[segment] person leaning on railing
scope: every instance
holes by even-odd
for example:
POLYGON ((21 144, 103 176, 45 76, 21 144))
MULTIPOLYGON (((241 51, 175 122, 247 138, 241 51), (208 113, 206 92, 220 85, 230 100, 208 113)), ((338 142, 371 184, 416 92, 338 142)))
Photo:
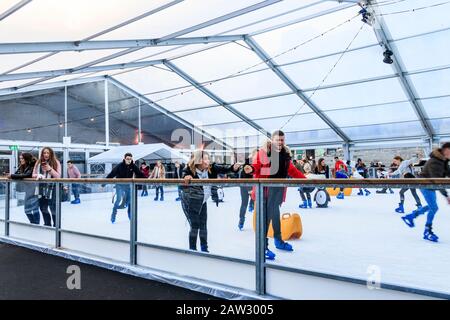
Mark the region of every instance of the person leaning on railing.
MULTIPOLYGON (((253 174, 254 178, 280 178, 284 179, 288 177, 295 178, 306 178, 304 174, 295 167, 291 159, 291 154, 289 149, 285 144, 285 135, 283 131, 277 130, 272 134, 272 138, 259 149, 254 158, 251 165, 247 165, 243 168, 247 174, 253 174)), ((264 232, 266 236, 266 245, 265 256, 267 260, 275 260, 275 255, 268 247, 268 243, 267 234, 270 223, 272 223, 274 234, 274 243, 276 248, 280 250, 293 251, 293 246, 282 240, 280 222, 280 206, 285 201, 287 188, 274 187, 264 188, 263 209, 267 218, 266 220, 264 232)), ((256 188, 254 187, 252 193, 252 199, 256 201, 256 188)))
MULTIPOLYGON (((411 228, 415 226, 414 219, 418 216, 428 212, 427 219, 423 236, 424 239, 434 242, 438 242, 438 236, 433 233, 432 228, 433 219, 438 210, 438 207, 436 199, 436 190, 430 189, 420 189, 427 203, 427 205, 414 211, 406 216, 402 217, 403 221, 411 228)), ((450 177, 449 161, 450 159, 450 142, 448 142, 443 144, 441 148, 435 150, 430 154, 430 158, 425 165, 421 173, 421 178, 443 178, 450 177)), ((441 189, 440 192, 446 198, 449 205, 450 205, 450 197, 445 189, 441 189)))
MULTIPOLYGON (((40 218, 38 198, 36 194, 36 183, 16 183, 16 191, 23 191, 25 194, 25 202, 24 209, 25 213, 29 220, 31 224, 40 224, 40 218)), ((22 153, 19 157, 20 164, 18 170, 13 174, 9 174, 8 177, 9 178, 17 180, 32 177, 33 170, 37 160, 29 153, 22 153)))
MULTIPOLYGON (((36 163, 33 172, 33 178, 44 179, 61 178, 61 165, 54 152, 49 146, 42 149, 40 159, 36 163)), ((44 225, 51 226, 51 222, 53 219, 53 226, 56 226, 56 183, 39 183, 39 205, 44 221, 44 225)))
POLYGON ((220 165, 216 163, 211 163, 209 154, 201 149, 193 152, 189 161, 183 171, 183 179, 186 181, 181 194, 182 200, 182 209, 190 225, 189 237, 189 246, 190 250, 197 250, 197 238, 200 237, 200 246, 202 252, 208 252, 207 229, 207 201, 211 194, 211 185, 193 185, 187 186, 192 179, 217 179, 219 174, 225 174, 231 172, 237 172, 241 166, 237 163, 233 165, 220 165))

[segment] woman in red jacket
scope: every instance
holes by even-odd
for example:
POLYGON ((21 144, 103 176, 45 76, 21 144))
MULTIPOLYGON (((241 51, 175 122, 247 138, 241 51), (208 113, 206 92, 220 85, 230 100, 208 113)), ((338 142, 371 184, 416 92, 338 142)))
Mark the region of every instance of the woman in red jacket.
MULTIPOLYGON (((289 177, 294 178, 307 178, 292 163, 290 151, 285 144, 285 135, 281 130, 277 130, 272 135, 271 140, 258 151, 254 157, 251 165, 247 165, 244 169, 247 174, 253 174, 254 178, 285 178, 289 177)), ((263 209, 266 215, 266 222, 264 231, 266 235, 266 250, 265 255, 267 260, 275 260, 275 254, 268 249, 268 241, 267 236, 268 228, 271 222, 274 232, 274 243, 276 248, 280 250, 293 251, 292 245, 282 240, 280 222, 280 206, 285 201, 286 193, 286 188, 274 187, 264 188, 264 194, 263 209)), ((252 199, 255 199, 255 187, 252 192, 252 199)))
MULTIPOLYGON (((145 161, 143 162, 142 162, 140 167, 140 171, 146 179, 147 178, 148 178, 150 174, 150 170, 149 165, 148 167, 145 161)), ((142 191, 141 196, 142 197, 148 196, 147 184, 146 186, 145 183, 142 187, 142 191)))

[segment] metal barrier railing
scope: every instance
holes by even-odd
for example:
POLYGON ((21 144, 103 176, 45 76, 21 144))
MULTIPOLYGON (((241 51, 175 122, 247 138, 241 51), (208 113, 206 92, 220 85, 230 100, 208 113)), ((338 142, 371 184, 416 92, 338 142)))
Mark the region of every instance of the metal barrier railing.
MULTIPOLYGON (((4 232, 6 237, 10 237, 10 225, 16 224, 49 230, 54 230, 55 234, 54 248, 61 248, 61 233, 68 233, 130 244, 130 250, 129 264, 137 265, 137 249, 140 245, 147 246, 164 250, 182 252, 187 254, 205 256, 215 259, 221 259, 255 266, 256 284, 256 292, 261 295, 266 294, 266 269, 271 268, 306 274, 363 284, 360 279, 340 277, 292 268, 267 264, 265 260, 266 236, 264 232, 264 226, 266 219, 263 200, 264 188, 271 187, 302 187, 306 186, 343 188, 347 187, 364 188, 381 188, 385 187, 402 188, 410 188, 441 189, 450 188, 450 179, 445 178, 421 179, 329 179, 325 180, 319 179, 225 179, 195 179, 190 181, 189 185, 218 185, 230 187, 237 187, 244 186, 255 187, 256 197, 255 206, 257 214, 256 219, 255 242, 255 262, 238 258, 233 258, 217 255, 139 242, 137 236, 138 224, 137 187, 141 185, 166 185, 173 186, 186 185, 184 180, 178 179, 55 179, 37 181, 33 179, 15 180, 0 178, 0 184, 5 184, 5 219, 0 219, 4 224, 4 232), (131 202, 130 233, 129 240, 126 240, 69 230, 61 229, 61 192, 63 185, 68 183, 103 184, 128 184, 131 191, 131 202), (11 195, 11 185, 16 182, 25 183, 54 183, 56 187, 56 222, 55 227, 36 225, 10 220, 11 195)), ((393 285, 382 285, 384 288, 431 295, 432 296, 450 298, 449 295, 393 285)))

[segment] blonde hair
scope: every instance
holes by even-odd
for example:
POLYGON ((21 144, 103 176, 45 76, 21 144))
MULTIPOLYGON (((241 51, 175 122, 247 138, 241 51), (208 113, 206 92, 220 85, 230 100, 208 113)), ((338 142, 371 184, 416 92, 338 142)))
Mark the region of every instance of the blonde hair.
POLYGON ((309 162, 305 162, 304 166, 303 167, 304 172, 307 174, 311 173, 312 169, 311 164, 309 162))
POLYGON ((209 153, 203 150, 195 150, 191 155, 190 160, 189 160, 187 165, 192 173, 195 174, 196 168, 197 166, 201 164, 204 156, 207 155, 210 159, 210 157, 209 153))

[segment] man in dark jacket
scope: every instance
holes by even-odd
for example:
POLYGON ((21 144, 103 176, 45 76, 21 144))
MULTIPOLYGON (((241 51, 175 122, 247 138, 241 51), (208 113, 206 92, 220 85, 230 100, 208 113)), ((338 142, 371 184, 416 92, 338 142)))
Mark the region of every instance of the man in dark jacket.
MULTIPOLYGON (((145 178, 145 177, 134 163, 131 153, 126 153, 122 162, 118 165, 105 177, 109 179, 114 178, 131 178, 135 177, 140 178, 145 178)), ((116 198, 111 216, 111 222, 115 223, 117 211, 123 198, 125 198, 125 203, 128 208, 128 214, 129 220, 131 217, 130 212, 131 208, 130 203, 130 189, 128 184, 116 184, 116 198)))
MULTIPOLYGON (((432 223, 435 215, 438 210, 436 199, 436 190, 432 189, 420 189, 427 203, 427 205, 412 212, 412 213, 402 217, 403 221, 411 228, 415 226, 414 221, 416 217, 427 212, 428 212, 423 238, 430 241, 437 242, 439 237, 432 232, 432 223)), ((423 178, 444 178, 450 176, 449 164, 450 156, 450 142, 446 142, 440 149, 435 150, 430 154, 430 158, 425 165, 420 176, 423 178)), ((448 203, 450 206, 450 198, 445 188, 438 191, 447 198, 448 203)))

